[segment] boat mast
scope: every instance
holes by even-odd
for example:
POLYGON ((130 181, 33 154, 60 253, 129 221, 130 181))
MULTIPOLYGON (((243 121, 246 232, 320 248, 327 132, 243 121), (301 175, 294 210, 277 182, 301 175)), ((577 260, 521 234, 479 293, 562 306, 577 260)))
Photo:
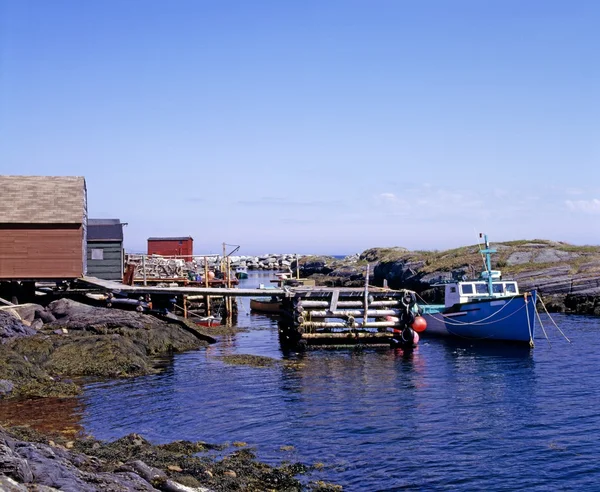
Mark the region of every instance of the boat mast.
MULTIPOLYGON (((494 249, 490 249, 488 239, 486 234, 483 235, 484 238, 485 248, 479 252, 485 255, 486 262, 485 262, 488 275, 487 281, 488 283, 488 292, 491 297, 493 294, 493 283, 491 265, 491 254, 498 251, 494 249)), ((482 235, 480 232, 480 237, 482 235)))

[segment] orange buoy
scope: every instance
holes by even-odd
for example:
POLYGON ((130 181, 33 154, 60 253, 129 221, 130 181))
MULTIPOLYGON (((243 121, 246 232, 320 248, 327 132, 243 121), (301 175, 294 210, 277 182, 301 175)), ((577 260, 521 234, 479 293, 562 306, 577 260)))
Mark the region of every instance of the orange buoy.
POLYGON ((215 273, 213 271, 209 271, 207 275, 207 276, 209 280, 213 280, 215 277, 215 273))
POLYGON ((420 316, 417 316, 413 322, 411 326, 415 331, 416 332, 422 332, 426 330, 427 326, 427 322, 424 317, 420 316))

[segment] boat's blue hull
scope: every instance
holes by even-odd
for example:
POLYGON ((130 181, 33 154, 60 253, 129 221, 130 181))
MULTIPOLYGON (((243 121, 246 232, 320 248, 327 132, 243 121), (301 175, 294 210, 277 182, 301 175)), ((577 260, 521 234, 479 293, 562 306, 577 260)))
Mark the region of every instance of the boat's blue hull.
POLYGON ((429 311, 423 314, 427 322, 427 329, 421 335, 426 336, 449 336, 468 339, 497 340, 532 343, 535 334, 536 302, 536 290, 528 293, 514 296, 492 299, 478 300, 454 305, 436 312, 429 311))

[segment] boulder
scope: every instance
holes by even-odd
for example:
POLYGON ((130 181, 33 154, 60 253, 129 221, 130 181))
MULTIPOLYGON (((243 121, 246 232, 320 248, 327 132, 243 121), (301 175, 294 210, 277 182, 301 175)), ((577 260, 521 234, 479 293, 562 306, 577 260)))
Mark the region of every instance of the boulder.
POLYGON ((21 337, 30 336, 36 333, 36 330, 23 324, 23 322, 13 315, 2 310, 0 310, 0 343, 4 343, 9 339, 17 337, 21 337))

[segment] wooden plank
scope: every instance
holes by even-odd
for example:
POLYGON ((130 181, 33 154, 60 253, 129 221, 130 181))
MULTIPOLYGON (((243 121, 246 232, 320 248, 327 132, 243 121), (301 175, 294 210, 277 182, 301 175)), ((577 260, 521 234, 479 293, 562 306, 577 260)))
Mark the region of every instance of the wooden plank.
POLYGON ((215 296, 250 297, 255 297, 277 295, 286 295, 285 291, 281 289, 246 289, 232 288, 185 286, 187 287, 161 287, 137 285, 131 286, 116 282, 104 280, 89 276, 85 276, 80 279, 83 282, 113 291, 119 291, 134 294, 193 294, 215 296))
POLYGON ((332 292, 332 297, 331 301, 330 310, 333 311, 337 309, 338 302, 340 293, 340 289, 334 289, 333 294, 332 292))

